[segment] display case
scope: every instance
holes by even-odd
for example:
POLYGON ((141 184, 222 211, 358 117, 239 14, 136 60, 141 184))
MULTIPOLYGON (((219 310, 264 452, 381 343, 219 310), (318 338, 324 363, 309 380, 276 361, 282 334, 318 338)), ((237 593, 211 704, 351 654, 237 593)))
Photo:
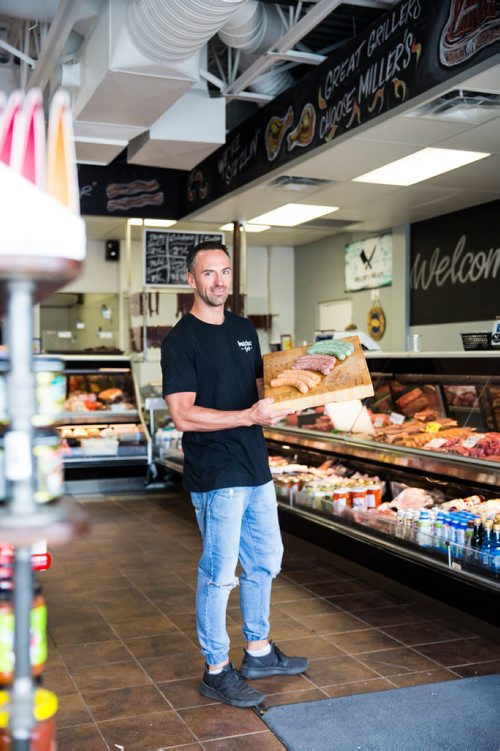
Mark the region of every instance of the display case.
POLYGON ((336 412, 325 407, 292 415, 281 425, 265 430, 282 511, 396 555, 436 570, 440 569, 483 588, 498 591, 500 580, 500 553, 493 540, 494 525, 500 523, 499 479, 500 475, 500 358, 496 352, 436 354, 432 353, 366 354, 374 388, 374 396, 353 407, 353 424, 363 429, 363 434, 336 428, 336 412), (364 486, 371 481, 378 483, 382 492, 381 503, 374 505, 348 497, 347 504, 335 502, 334 490, 346 485, 348 493, 354 484, 364 486), (470 544, 477 514, 487 526, 492 542, 470 544), (283 473, 279 469, 280 459, 287 462, 283 473), (358 420, 362 409, 367 420, 358 420))
POLYGON ((55 427, 59 434, 66 468, 112 465, 147 465, 150 454, 150 439, 144 424, 140 407, 139 396, 130 361, 127 357, 111 356, 76 356, 66 355, 61 357, 64 364, 65 392, 64 410, 57 420, 55 427))

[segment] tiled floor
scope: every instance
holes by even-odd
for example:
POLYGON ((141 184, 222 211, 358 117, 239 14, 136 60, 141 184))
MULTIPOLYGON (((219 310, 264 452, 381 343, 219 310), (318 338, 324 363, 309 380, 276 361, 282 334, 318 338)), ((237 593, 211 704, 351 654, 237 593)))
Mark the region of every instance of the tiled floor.
MULTIPOLYGON (((203 698, 196 689, 204 666, 196 638, 194 609, 196 569, 201 543, 189 502, 175 494, 82 500, 93 521, 90 534, 53 551, 53 568, 40 576, 49 608, 49 657, 42 683, 59 695, 58 738, 60 751, 159 751, 166 748, 187 751, 277 751, 284 748, 253 710, 232 708, 203 698)), ((273 588, 271 635, 286 652, 309 656, 310 666, 306 674, 252 682, 268 696, 268 705, 315 700, 445 680, 500 671, 500 647, 476 634, 438 617, 430 611, 404 601, 321 560, 296 538, 286 537, 284 568, 273 588)), ((231 657, 238 665, 243 654, 237 589, 231 594, 228 623, 233 647, 231 657)))

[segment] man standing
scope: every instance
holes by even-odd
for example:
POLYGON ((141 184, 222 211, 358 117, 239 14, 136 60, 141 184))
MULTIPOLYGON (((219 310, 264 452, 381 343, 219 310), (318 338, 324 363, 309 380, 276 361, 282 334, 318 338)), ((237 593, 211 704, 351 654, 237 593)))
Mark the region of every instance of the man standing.
POLYGON ((176 428, 183 431, 184 468, 184 486, 190 492, 203 540, 203 552, 199 563, 196 602, 198 636, 207 665, 200 686, 202 695, 239 707, 259 705, 266 697, 248 685, 244 679, 297 674, 307 670, 308 660, 302 657, 287 657, 268 639, 270 602, 272 578, 279 573, 283 550, 278 520, 275 490, 271 477, 262 426, 272 426, 291 411, 272 407, 273 399, 258 399, 262 375, 262 359, 256 330, 251 322, 224 309, 231 286, 232 275, 228 249, 219 242, 202 242, 187 257, 188 282, 194 291, 194 303, 190 312, 179 321, 162 343, 163 393, 176 428), (240 599, 244 634, 247 644, 239 672, 229 660, 230 643, 226 628, 226 611, 230 591, 239 583, 235 574, 238 558, 241 564, 240 599))

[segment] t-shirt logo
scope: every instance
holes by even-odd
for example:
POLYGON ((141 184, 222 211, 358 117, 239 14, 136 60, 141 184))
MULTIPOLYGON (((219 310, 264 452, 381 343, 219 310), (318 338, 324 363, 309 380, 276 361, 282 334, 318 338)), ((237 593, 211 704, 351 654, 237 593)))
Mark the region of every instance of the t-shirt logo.
POLYGON ((241 351, 250 352, 253 348, 253 346, 252 341, 246 340, 237 340, 237 343, 241 351))

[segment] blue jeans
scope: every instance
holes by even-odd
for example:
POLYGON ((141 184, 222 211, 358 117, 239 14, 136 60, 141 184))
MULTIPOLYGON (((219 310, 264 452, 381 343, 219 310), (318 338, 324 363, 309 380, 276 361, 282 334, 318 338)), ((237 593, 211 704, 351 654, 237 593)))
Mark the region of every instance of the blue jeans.
POLYGON ((240 604, 243 621, 243 634, 246 641, 258 641, 267 638, 269 631, 269 616, 272 578, 279 573, 283 552, 274 485, 271 481, 261 486, 228 488, 202 493, 192 493, 191 496, 203 540, 203 550, 198 569, 198 582, 196 600, 198 637, 208 665, 220 664, 228 659, 230 642, 226 627, 226 611, 230 592, 238 583, 235 573, 239 558, 242 569, 240 580, 240 604))

